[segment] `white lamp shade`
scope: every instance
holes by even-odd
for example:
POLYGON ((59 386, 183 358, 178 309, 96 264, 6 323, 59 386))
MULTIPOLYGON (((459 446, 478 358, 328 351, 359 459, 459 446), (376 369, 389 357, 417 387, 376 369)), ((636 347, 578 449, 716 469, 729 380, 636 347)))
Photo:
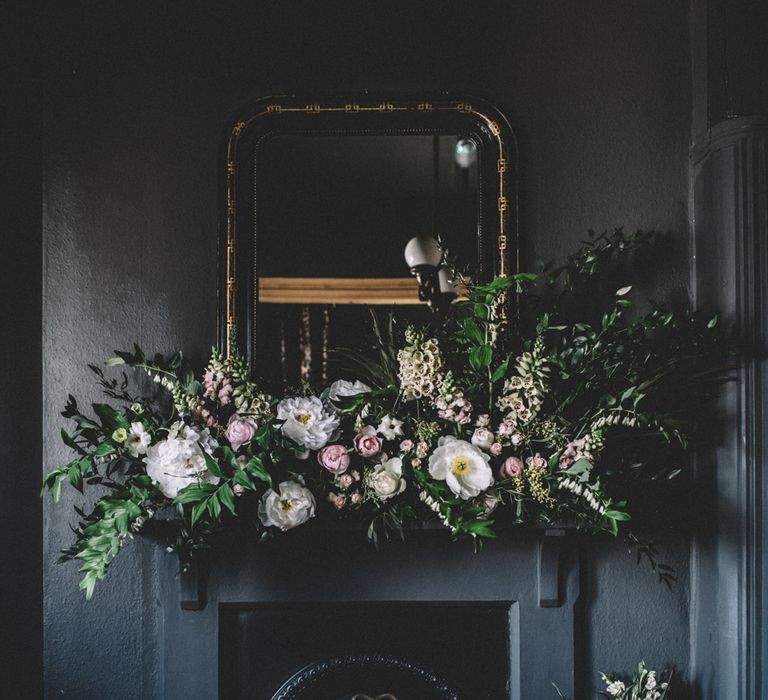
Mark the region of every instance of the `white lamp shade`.
POLYGON ((435 238, 431 237, 414 237, 406 244, 404 252, 405 260, 408 266, 413 269, 414 268, 427 265, 428 266, 436 267, 440 264, 442 257, 442 251, 438 243, 435 238))

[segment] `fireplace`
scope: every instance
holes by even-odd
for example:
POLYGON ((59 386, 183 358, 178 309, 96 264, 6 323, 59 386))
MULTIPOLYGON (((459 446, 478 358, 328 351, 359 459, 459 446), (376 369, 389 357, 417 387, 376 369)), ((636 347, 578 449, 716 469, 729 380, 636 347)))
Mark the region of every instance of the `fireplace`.
POLYGON ((486 603, 440 602, 328 603, 272 603, 261 605, 221 605, 219 613, 219 659, 220 699, 225 700, 271 700, 290 679, 310 687, 294 697, 316 700, 333 700, 357 693, 371 697, 390 694, 400 700, 404 697, 431 697, 451 697, 466 699, 505 698, 512 683, 511 661, 517 654, 516 605, 510 601, 486 603))
POLYGON ((574 648, 582 614, 579 599, 580 573, 578 553, 561 531, 518 531, 505 533, 476 554, 469 543, 454 543, 441 531, 410 531, 406 543, 390 543, 377 551, 356 532, 326 532, 319 530, 290 533, 277 543, 238 545, 217 560, 207 581, 207 601, 193 599, 198 587, 182 580, 182 594, 169 556, 162 599, 164 619, 162 645, 166 700, 218 697, 229 700, 336 700, 355 696, 409 698, 430 698, 428 688, 442 688, 442 698, 513 700, 549 698, 553 682, 573 698, 578 650, 574 648))

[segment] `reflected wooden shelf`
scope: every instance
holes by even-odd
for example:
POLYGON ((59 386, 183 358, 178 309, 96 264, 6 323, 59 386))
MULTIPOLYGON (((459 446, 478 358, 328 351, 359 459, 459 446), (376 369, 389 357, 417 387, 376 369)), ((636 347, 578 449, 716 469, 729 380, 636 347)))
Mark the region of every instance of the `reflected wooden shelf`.
POLYGON ((259 277, 258 303, 281 304, 347 304, 370 305, 417 305, 424 304, 418 298, 418 284, 413 276, 400 278, 318 278, 282 277, 259 277))

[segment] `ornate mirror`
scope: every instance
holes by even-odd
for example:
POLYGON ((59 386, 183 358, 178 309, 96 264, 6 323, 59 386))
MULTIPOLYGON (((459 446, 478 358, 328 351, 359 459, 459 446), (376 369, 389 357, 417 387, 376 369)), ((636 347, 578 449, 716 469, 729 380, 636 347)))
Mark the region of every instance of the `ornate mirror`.
POLYGON ((516 148, 506 118, 482 100, 441 96, 429 100, 365 97, 314 100, 285 96, 260 99, 243 111, 228 136, 224 155, 223 206, 220 246, 220 343, 227 351, 232 328, 237 326, 239 340, 257 374, 295 384, 300 379, 325 380, 329 347, 355 344, 370 324, 370 306, 411 320, 430 313, 402 256, 405 245, 413 237, 439 237, 455 259, 481 278, 508 274, 517 268, 517 239, 516 148))

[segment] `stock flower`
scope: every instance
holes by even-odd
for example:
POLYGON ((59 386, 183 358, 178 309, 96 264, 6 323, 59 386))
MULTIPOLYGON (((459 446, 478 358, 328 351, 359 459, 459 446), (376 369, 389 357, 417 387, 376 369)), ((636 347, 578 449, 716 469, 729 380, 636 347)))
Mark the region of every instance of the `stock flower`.
POLYGON ((150 447, 147 452, 146 465, 147 473, 166 497, 175 498, 180 490, 189 484, 203 481, 214 484, 218 483, 220 479, 208 471, 200 442, 201 434, 186 426, 181 431, 171 430, 168 438, 150 447))
POLYGON ((142 422, 137 421, 132 423, 127 437, 125 441, 125 445, 132 457, 137 458, 141 455, 146 454, 151 441, 151 435, 146 431, 142 422))
POLYGON ((358 454, 365 458, 372 458, 381 453, 382 447, 382 440, 376 434, 376 429, 371 426, 365 426, 355 437, 353 441, 354 447, 358 454))
POLYGON ((402 462, 400 458, 394 457, 377 466, 368 473, 366 479, 369 486, 374 492, 378 499, 383 501, 403 492, 406 487, 406 483, 402 476, 402 462))
POLYGON ((389 440, 393 440, 398 436, 402 436, 403 433, 402 428, 403 422, 386 414, 382 419, 376 431, 389 440))
POLYGON ((231 445, 233 451, 237 451, 244 445, 249 443, 254 436, 257 428, 256 422, 249 418, 243 418, 236 413, 231 416, 228 422, 225 434, 231 445))
POLYGON ((278 491, 270 489, 263 495, 259 507, 259 517, 264 526, 275 526, 282 530, 289 530, 305 523, 314 515, 316 504, 314 496, 311 491, 296 481, 284 481, 278 485, 278 491))
POLYGON ((289 438, 306 449, 318 450, 325 446, 333 433, 339 425, 339 420, 333 413, 327 412, 319 398, 313 397, 295 397, 282 400, 277 407, 277 419, 284 421, 281 427, 282 432, 289 438))
POLYGON ((341 445, 336 444, 334 445, 328 445, 322 448, 317 454, 317 459, 320 465, 333 474, 342 474, 348 468, 350 461, 349 455, 346 448, 341 445))
POLYGON ((372 388, 358 380, 352 382, 345 380, 339 380, 332 383, 328 391, 328 399, 332 402, 336 402, 341 398, 350 397, 370 392, 372 388))
POLYGON ((465 500, 475 497, 492 485, 494 480, 491 469, 488 464, 490 457, 473 444, 450 436, 439 438, 437 447, 429 459, 429 472, 435 479, 444 480, 454 494, 465 500))

